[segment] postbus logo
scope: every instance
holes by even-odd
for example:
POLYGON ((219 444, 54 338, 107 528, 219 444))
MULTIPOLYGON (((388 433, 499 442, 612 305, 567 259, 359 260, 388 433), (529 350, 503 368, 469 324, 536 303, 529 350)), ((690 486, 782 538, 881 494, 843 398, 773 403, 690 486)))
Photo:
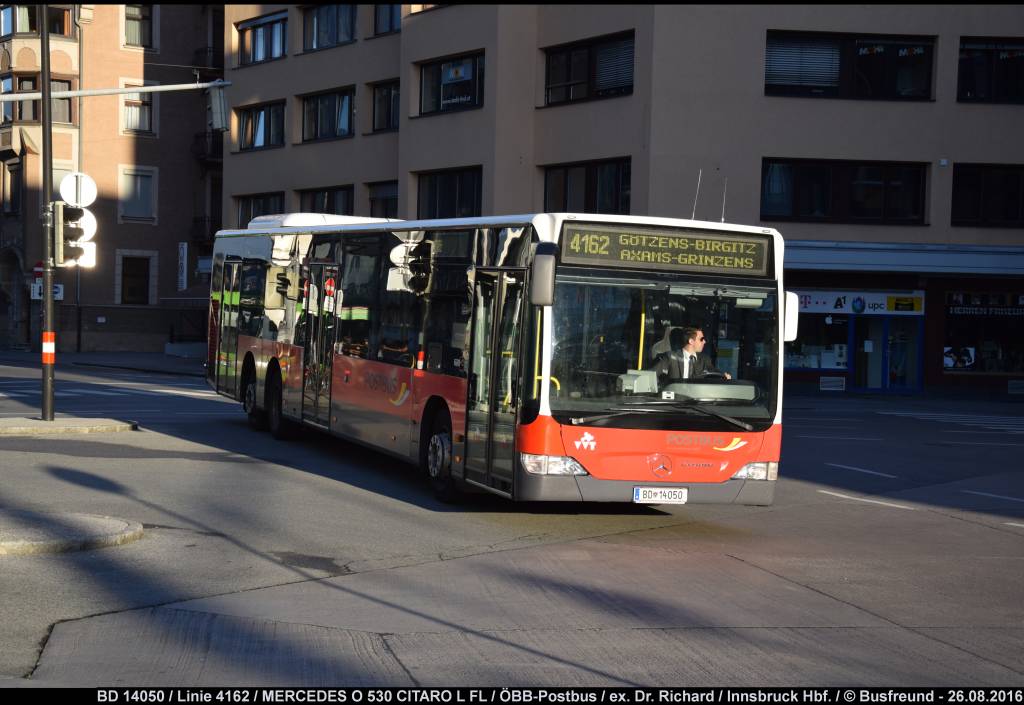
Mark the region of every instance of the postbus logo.
POLYGON ((585 432, 580 439, 574 442, 575 447, 578 449, 596 450, 596 439, 589 432, 585 432))

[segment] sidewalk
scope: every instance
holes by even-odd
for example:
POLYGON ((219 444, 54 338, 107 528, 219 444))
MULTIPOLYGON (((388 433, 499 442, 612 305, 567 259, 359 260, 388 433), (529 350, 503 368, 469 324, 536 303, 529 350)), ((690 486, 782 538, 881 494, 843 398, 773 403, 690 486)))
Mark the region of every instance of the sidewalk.
MULTIPOLYGON (((57 367, 72 370, 76 367, 87 368, 112 368, 182 376, 205 377, 204 359, 179 357, 157 352, 150 353, 140 352, 90 352, 86 353, 56 353, 57 367)), ((0 351, 0 365, 6 364, 39 368, 40 364, 40 354, 36 352, 0 351)))

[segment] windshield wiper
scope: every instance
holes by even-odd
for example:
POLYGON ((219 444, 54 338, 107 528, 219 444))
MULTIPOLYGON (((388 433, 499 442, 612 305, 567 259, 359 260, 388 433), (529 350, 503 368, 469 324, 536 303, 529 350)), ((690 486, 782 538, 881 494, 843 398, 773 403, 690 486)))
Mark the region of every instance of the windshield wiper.
POLYGON ((620 416, 640 414, 655 413, 660 410, 654 409, 645 409, 639 408, 637 409, 613 409, 608 413, 598 415, 583 417, 570 417, 570 423, 574 426, 620 416))
POLYGON ((743 421, 721 413, 702 404, 697 399, 682 395, 677 392, 675 396, 684 398, 673 400, 651 400, 640 402, 623 402, 624 405, 635 405, 641 408, 650 407, 645 410, 655 411, 663 407, 687 409, 693 409, 697 411, 726 421, 747 431, 753 431, 755 427, 743 421))

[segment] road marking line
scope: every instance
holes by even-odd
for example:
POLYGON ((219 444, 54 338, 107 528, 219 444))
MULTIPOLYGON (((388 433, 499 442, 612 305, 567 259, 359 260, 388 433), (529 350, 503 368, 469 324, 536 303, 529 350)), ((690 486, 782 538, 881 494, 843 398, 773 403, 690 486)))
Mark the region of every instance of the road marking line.
POLYGON ((914 511, 916 508, 903 505, 855 497, 838 493, 822 490, 818 490, 818 492, 836 497, 880 505, 914 511))
POLYGON ((795 436, 801 438, 821 439, 844 440, 871 441, 882 441, 882 438, 847 437, 822 436, 800 435, 795 436))
POLYGON ((934 442, 937 445, 971 445, 994 446, 1024 447, 1024 444, 1016 443, 995 443, 965 442, 943 441, 934 442))
POLYGON ((830 463, 826 463, 827 466, 850 470, 884 477, 892 479, 899 479, 898 476, 883 473, 852 466, 830 463))
POLYGON ((976 491, 965 490, 961 490, 962 493, 964 493, 982 496, 1007 500, 1012 501, 1024 503, 1024 499, 1000 495, 976 491))
POLYGON ((1005 525, 1021 528, 1024 528, 1024 524, 1020 524, 1011 522, 1004 522, 1005 525))

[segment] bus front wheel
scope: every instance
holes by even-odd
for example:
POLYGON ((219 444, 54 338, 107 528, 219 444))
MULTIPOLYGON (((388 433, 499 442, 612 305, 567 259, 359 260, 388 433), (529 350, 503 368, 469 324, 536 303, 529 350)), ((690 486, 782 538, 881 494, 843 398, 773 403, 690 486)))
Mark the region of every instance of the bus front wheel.
POLYGON ((451 423, 447 414, 442 411, 434 420, 431 432, 426 447, 424 457, 425 469, 435 497, 444 502, 449 503, 457 501, 461 495, 455 479, 451 473, 452 446, 451 423))

